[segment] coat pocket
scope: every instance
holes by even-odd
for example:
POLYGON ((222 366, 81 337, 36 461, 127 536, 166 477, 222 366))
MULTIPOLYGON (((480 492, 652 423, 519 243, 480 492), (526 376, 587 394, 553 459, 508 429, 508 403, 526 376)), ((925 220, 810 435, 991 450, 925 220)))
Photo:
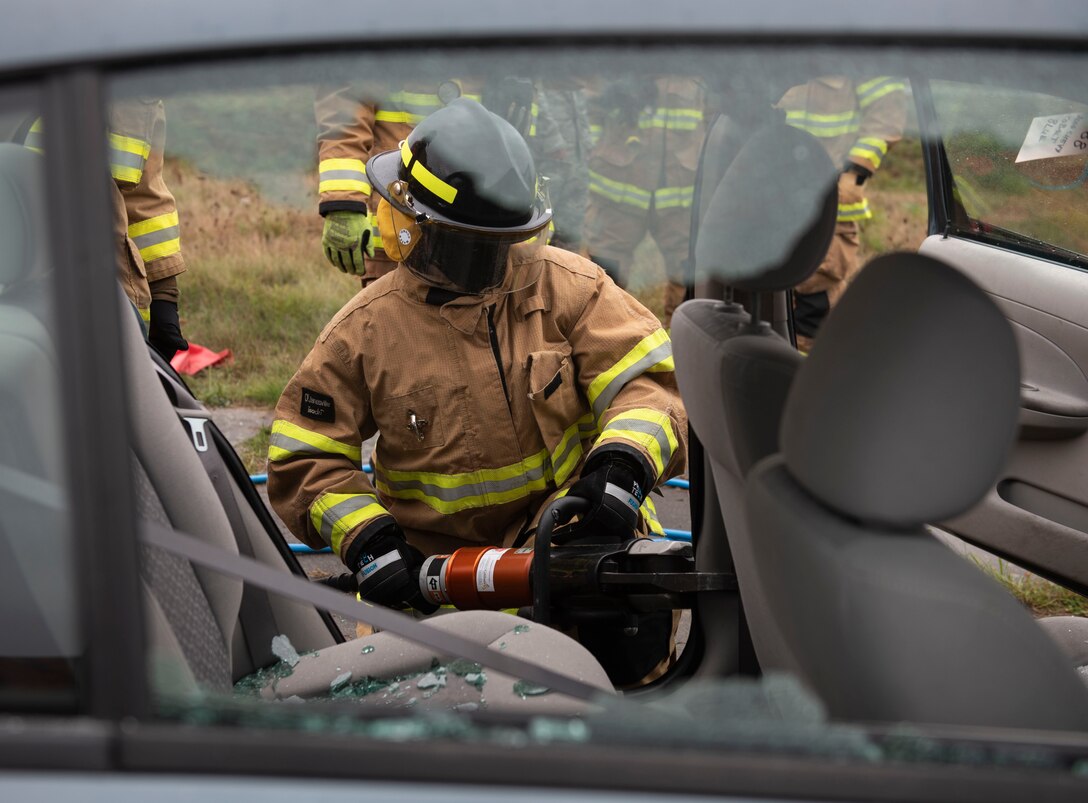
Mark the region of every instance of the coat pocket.
POLYGON ((574 365, 569 349, 562 351, 540 351, 530 353, 528 361, 529 382, 532 413, 550 458, 557 485, 563 483, 578 464, 583 452, 579 432, 579 420, 587 408, 581 403, 574 365))
POLYGON ((436 448, 445 445, 448 422, 444 420, 444 413, 448 415, 453 406, 447 404, 443 409, 439 408, 435 386, 428 386, 407 394, 386 398, 382 404, 383 413, 380 417, 385 424, 381 429, 381 435, 394 450, 416 451, 436 448))

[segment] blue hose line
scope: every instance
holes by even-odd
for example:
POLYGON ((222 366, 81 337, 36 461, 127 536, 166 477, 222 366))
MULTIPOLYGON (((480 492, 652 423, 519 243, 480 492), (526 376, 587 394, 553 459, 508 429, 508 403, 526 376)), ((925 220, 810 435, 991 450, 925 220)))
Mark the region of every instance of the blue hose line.
POLYGON ((331 553, 331 547, 324 547, 319 549, 315 549, 305 544, 293 543, 288 545, 293 553, 306 554, 316 554, 331 553))
POLYGON ((692 539, 692 533, 689 531, 665 528, 664 531, 666 538, 670 540, 690 542, 692 539))
POLYGON ((687 490, 690 490, 690 481, 678 478, 674 478, 666 481, 664 485, 668 487, 674 487, 687 490))
POLYGON ((253 484, 256 485, 266 484, 268 480, 268 476, 265 472, 265 474, 256 474, 250 475, 250 479, 253 484))

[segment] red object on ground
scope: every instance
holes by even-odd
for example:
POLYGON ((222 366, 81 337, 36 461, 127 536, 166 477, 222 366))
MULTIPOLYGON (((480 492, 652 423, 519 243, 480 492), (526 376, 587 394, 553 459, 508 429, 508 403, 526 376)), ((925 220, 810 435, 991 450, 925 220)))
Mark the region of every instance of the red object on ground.
POLYGON ((170 361, 171 366, 179 373, 186 375, 194 375, 207 368, 223 362, 229 362, 232 358, 232 353, 229 348, 219 352, 215 352, 203 346, 190 342, 188 351, 178 351, 170 361))

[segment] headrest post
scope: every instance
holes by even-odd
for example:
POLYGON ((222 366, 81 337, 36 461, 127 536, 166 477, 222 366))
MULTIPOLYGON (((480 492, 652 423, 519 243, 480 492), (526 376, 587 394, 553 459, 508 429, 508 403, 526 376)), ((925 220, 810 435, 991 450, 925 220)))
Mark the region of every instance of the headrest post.
POLYGON ((764 328, 761 317, 762 313, 762 301, 763 293, 760 291, 753 291, 750 295, 750 321, 747 329, 752 332, 757 332, 764 328))

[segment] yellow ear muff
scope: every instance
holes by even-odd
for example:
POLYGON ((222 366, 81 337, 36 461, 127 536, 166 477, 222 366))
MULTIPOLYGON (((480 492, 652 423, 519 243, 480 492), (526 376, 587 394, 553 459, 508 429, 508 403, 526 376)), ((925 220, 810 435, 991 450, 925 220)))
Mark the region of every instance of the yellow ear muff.
POLYGON ((415 247, 420 238, 420 229, 413 219, 392 206, 389 202, 382 197, 376 211, 376 215, 379 231, 385 253, 399 262, 403 262, 415 247))

